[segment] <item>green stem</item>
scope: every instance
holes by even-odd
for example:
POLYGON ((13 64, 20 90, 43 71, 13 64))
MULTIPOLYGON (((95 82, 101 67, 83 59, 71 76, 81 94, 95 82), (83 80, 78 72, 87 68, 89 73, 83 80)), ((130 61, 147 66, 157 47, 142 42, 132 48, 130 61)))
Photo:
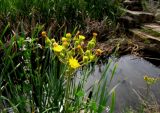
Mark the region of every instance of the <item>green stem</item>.
POLYGON ((68 75, 70 76, 67 76, 66 90, 65 99, 65 111, 68 112, 67 108, 69 108, 69 100, 70 88, 71 78, 69 73, 68 75))

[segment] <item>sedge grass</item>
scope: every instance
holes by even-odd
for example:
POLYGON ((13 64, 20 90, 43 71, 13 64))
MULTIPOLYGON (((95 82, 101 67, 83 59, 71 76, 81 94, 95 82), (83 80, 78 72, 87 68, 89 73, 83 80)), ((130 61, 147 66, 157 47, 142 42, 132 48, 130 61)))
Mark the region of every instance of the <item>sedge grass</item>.
POLYGON ((0 0, 0 17, 3 21, 7 22, 8 21, 12 21, 14 22, 19 20, 19 21, 27 19, 30 21, 34 20, 37 23, 47 23, 54 19, 56 21, 61 25, 65 23, 69 25, 77 24, 77 23, 82 25, 85 19, 89 17, 90 18, 96 19, 98 20, 102 20, 107 17, 111 20, 115 21, 117 17, 121 15, 120 7, 122 6, 118 0, 113 1, 107 0, 102 0, 98 1, 88 0, 45 0, 45 2, 42 0, 0 0))

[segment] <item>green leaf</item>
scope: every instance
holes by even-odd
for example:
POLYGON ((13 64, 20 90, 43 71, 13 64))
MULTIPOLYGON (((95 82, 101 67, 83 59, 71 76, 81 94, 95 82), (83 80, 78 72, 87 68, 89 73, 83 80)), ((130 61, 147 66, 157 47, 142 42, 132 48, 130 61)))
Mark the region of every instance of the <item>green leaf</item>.
POLYGON ((10 24, 9 22, 3 31, 0 37, 2 40, 2 38, 7 30, 10 26, 10 24))
POLYGON ((113 113, 114 112, 115 100, 115 90, 112 94, 112 101, 111 106, 110 113, 113 113))
POLYGON ((95 101, 91 101, 90 103, 90 107, 95 113, 97 110, 97 106, 95 101))
POLYGON ((114 68, 113 69, 110 81, 111 82, 115 74, 116 70, 118 66, 118 64, 115 64, 114 68))
POLYGON ((83 90, 81 90, 77 92, 76 95, 77 96, 79 97, 83 97, 85 93, 83 90))

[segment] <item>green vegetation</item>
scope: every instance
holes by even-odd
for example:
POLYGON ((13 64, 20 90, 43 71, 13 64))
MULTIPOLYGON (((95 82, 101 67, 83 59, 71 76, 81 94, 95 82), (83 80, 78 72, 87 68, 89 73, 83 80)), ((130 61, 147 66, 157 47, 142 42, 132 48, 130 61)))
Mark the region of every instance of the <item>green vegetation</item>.
MULTIPOLYGON (((86 112, 101 113, 107 108, 112 113, 114 112, 115 90, 118 85, 109 91, 106 87, 113 79, 116 68, 116 66, 113 71, 110 79, 107 77, 110 77, 107 73, 111 63, 111 61, 107 64, 103 74, 98 82, 93 84, 87 92, 85 88, 88 78, 92 73, 99 57, 103 51, 99 49, 95 50, 97 33, 93 34, 90 41, 78 32, 76 33, 77 30, 81 30, 84 34, 90 22, 94 21, 96 27, 100 23, 105 32, 107 26, 112 26, 116 21, 117 17, 121 14, 120 7, 120 2, 117 0, 113 1, 107 0, 96 1, 92 0, 29 0, 0 0, 0 66, 0 85, 1 89, 0 94, 0 112, 14 111, 16 113, 54 113, 75 113, 86 112), (87 47, 85 45, 86 41, 88 41, 87 47), (108 100, 111 96, 111 101, 108 100), (72 33, 65 33, 69 31, 72 33), (46 32, 41 32, 45 30, 46 32)), ((88 33, 93 33, 92 26, 90 27, 88 33)))
MULTIPOLYGON (((100 79, 94 81, 88 89, 86 89, 89 78, 93 74, 102 54, 106 54, 96 46, 96 41, 105 41, 111 38, 116 38, 122 31, 117 23, 117 19, 122 15, 121 4, 122 0, 0 0, 0 89, 0 112, 5 113, 10 111, 16 113, 102 113, 105 111, 110 113, 114 113, 116 96, 115 89, 119 86, 120 82, 114 86, 111 84, 117 69, 117 65, 112 65, 112 60, 108 60, 107 55, 104 56, 108 62, 105 66, 101 74, 100 79), (112 72, 110 69, 112 67, 112 72)), ((105 50, 110 54, 113 53, 115 57, 121 48, 121 41, 111 40, 111 47, 104 46, 105 50)), ((157 78, 152 78, 146 77, 145 80, 148 85, 155 83, 160 80, 157 78)), ((159 37, 160 34, 149 29, 143 29, 145 32, 153 35, 159 37)), ((124 112, 133 113, 137 111, 130 108, 124 108, 124 112)), ((140 110, 140 112, 145 110, 144 105, 140 110)), ((149 43, 146 39, 145 43, 149 43)))
POLYGON ((110 77, 107 73, 111 63, 111 61, 107 64, 102 75, 100 80, 96 83, 91 86, 90 91, 93 93, 88 95, 88 93, 85 89, 85 85, 95 66, 91 66, 91 62, 95 64, 93 61, 97 60, 99 55, 103 52, 98 48, 94 53, 93 48, 95 47, 97 34, 94 32, 92 39, 88 43, 85 50, 85 46, 83 46, 85 38, 83 35, 79 35, 78 32, 73 34, 67 33, 63 37, 58 43, 54 38, 49 38, 46 32, 42 32, 41 36, 39 35, 41 30, 43 29, 43 26, 37 26, 34 31, 30 38, 24 35, 14 34, 7 43, 3 41, 5 32, 9 28, 9 24, 5 29, 1 36, 1 40, 0 42, 1 46, 0 73, 0 83, 1 88, 0 95, 0 102, 3 103, 0 107, 0 112, 7 112, 10 110, 16 113, 22 113, 26 112, 31 113, 54 113, 52 112, 59 113, 79 113, 83 111, 85 112, 102 113, 108 106, 111 112, 113 113, 114 109, 115 93, 114 91, 118 84, 110 91, 105 87, 111 83, 107 81, 110 79, 111 82, 117 67, 115 67, 110 77), (111 102, 108 101, 111 96, 111 102))
POLYGON ((55 22, 61 27, 64 25, 70 28, 74 28, 75 26, 79 26, 83 27, 85 23, 84 21, 88 18, 92 19, 93 20, 102 20, 107 17, 109 19, 115 22, 117 16, 118 18, 121 13, 121 12, 119 8, 121 3, 117 0, 113 1, 107 0, 93 1, 95 0, 45 0, 47 1, 41 0, 0 0, 0 20, 2 20, 2 22, 6 24, 6 23, 11 22, 11 24, 17 24, 22 21, 29 26, 30 24, 35 27, 36 23, 42 24, 46 24, 46 27, 50 26, 55 22))

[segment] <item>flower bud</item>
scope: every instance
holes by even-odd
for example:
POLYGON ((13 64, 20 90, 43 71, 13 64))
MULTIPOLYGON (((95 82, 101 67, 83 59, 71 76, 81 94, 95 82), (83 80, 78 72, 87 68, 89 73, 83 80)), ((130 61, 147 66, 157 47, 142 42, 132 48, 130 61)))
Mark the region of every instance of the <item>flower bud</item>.
POLYGON ((96 51, 96 55, 100 56, 101 55, 103 51, 101 49, 97 49, 96 51))
POLYGON ((58 46, 58 43, 54 42, 53 44, 53 48, 54 47, 58 46))
POLYGON ((50 39, 46 36, 45 39, 45 43, 47 46, 51 46, 52 43, 50 39))
POLYGON ((91 52, 90 50, 87 50, 85 53, 86 56, 90 56, 91 52))
POLYGON ((79 35, 79 40, 81 40, 81 41, 85 39, 85 36, 81 35, 79 35))
POLYGON ((67 39, 70 39, 71 37, 71 33, 67 33, 66 36, 67 39))
POLYGON ((67 41, 67 38, 66 37, 62 37, 62 42, 67 41))
POLYGON ((89 59, 88 56, 83 56, 83 62, 86 63, 87 63, 89 59))
POLYGON ((68 47, 69 45, 67 41, 65 41, 61 44, 65 47, 68 47))
POLYGON ((95 43, 93 41, 89 41, 87 47, 87 49, 91 49, 95 47, 95 43))
POLYGON ((71 57, 75 55, 75 49, 74 48, 68 52, 68 56, 71 57))
POLYGON ((79 45, 79 41, 75 41, 74 47, 77 47, 79 45))
POLYGON ((148 80, 148 76, 145 75, 144 78, 145 82, 146 81, 148 80))
POLYGON ((77 49, 81 49, 81 45, 79 45, 78 44, 77 49))
POLYGON ((61 52, 60 55, 61 57, 65 57, 64 53, 61 52))
POLYGON ((93 37, 96 37, 97 35, 97 33, 93 33, 93 37))
POLYGON ((41 35, 44 37, 48 36, 46 35, 48 34, 44 31, 42 31, 41 35))
POLYGON ((90 55, 89 57, 91 61, 95 60, 95 55, 90 55))
POLYGON ((50 40, 52 41, 50 42, 55 43, 56 42, 54 38, 50 40))

